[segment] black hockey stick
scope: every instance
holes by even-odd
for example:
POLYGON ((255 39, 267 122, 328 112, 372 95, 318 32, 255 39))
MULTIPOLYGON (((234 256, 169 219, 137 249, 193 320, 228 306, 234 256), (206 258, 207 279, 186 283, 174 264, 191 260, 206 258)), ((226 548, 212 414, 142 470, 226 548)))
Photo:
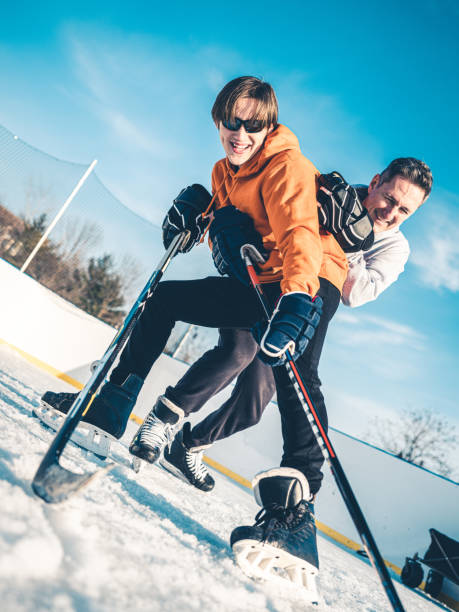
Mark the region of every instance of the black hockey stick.
POLYGON ((47 503, 56 503, 62 501, 85 486, 95 477, 112 468, 114 464, 109 465, 93 473, 76 474, 59 465, 59 458, 71 436, 84 414, 89 410, 99 388, 110 368, 123 347, 143 309, 145 303, 155 290, 171 260, 189 236, 189 232, 183 232, 175 237, 143 289, 105 353, 98 363, 86 385, 76 398, 66 418, 41 462, 32 482, 33 491, 47 503))
MULTIPOLYGON (((349 482, 327 434, 321 423, 301 376, 296 367, 291 353, 287 349, 285 367, 292 382, 300 402, 305 412, 317 442, 325 458, 328 462, 336 483, 361 539, 368 556, 381 581, 382 585, 395 612, 405 612, 386 566, 349 482)), ((251 283, 258 296, 266 317, 269 321, 270 315, 270 307, 264 294, 256 272, 254 268, 254 263, 260 263, 264 262, 257 250, 251 244, 241 247, 241 255, 247 268, 251 283)))

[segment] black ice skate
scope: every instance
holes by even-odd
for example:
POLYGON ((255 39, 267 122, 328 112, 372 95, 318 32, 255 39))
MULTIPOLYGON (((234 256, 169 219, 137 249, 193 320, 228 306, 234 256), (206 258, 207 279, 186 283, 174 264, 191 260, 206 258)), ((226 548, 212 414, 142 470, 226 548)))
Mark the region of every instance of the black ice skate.
POLYGON ((313 513, 313 506, 310 500, 309 485, 304 475, 297 470, 290 468, 276 468, 257 475, 252 483, 256 501, 263 508, 256 516, 254 526, 239 526, 231 533, 231 546, 236 557, 236 561, 244 572, 251 577, 272 580, 284 579, 292 582, 305 589, 309 600, 313 603, 319 603, 316 582, 319 568, 316 538, 316 531, 313 513))
POLYGON ((129 452, 133 455, 150 463, 156 462, 165 446, 171 444, 175 433, 176 428, 183 419, 184 415, 184 411, 164 396, 160 396, 152 410, 149 413, 133 439, 129 448, 129 452))
MULTIPOLYGON (((143 380, 135 374, 130 374, 121 386, 108 382, 103 385, 71 437, 72 441, 102 458, 106 458, 109 454, 111 441, 122 437, 125 431, 130 414, 134 407, 138 395, 143 384, 143 380)), ((57 432, 79 393, 56 393, 48 391, 42 396, 40 407, 34 409, 34 413, 47 425, 57 432)))
POLYGON ((171 445, 164 448, 163 456, 160 462, 163 467, 171 473, 200 490, 209 491, 214 488, 215 482, 202 461, 203 451, 211 445, 209 445, 193 448, 187 444, 191 428, 190 423, 186 422, 183 427, 176 435, 171 445))

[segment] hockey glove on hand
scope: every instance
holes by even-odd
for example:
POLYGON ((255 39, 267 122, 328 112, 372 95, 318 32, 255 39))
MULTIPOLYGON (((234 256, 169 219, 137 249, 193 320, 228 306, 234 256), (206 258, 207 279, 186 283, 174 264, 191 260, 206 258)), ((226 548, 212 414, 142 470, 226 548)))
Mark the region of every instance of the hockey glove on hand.
POLYGON ((165 218, 162 225, 164 247, 167 249, 175 237, 179 234, 185 231, 189 231, 190 235, 187 241, 180 249, 183 253, 190 251, 194 245, 200 241, 211 219, 201 217, 208 207, 212 198, 211 194, 201 184, 194 184, 183 189, 174 201, 165 218))
POLYGON ((263 246, 260 234, 255 230, 252 218, 232 205, 228 205, 216 211, 209 230, 209 235, 212 245, 212 255, 215 267, 221 275, 227 275, 237 279, 242 283, 249 286, 250 282, 246 267, 240 253, 241 247, 246 244, 252 244, 264 259, 267 253, 263 246))
POLYGON ((326 230, 332 233, 344 252, 352 252, 369 249, 374 242, 373 223, 366 209, 362 204, 355 188, 347 183, 339 173, 335 172, 320 175, 318 180, 319 186, 317 197, 319 204, 319 223, 326 230))
POLYGON ((285 354, 288 349, 295 361, 305 350, 319 323, 322 312, 322 299, 316 296, 313 300, 308 294, 301 292, 293 292, 282 295, 268 323, 259 323, 253 328, 252 332, 261 349, 258 354, 259 358, 264 362, 272 366, 279 366, 286 362, 285 354))

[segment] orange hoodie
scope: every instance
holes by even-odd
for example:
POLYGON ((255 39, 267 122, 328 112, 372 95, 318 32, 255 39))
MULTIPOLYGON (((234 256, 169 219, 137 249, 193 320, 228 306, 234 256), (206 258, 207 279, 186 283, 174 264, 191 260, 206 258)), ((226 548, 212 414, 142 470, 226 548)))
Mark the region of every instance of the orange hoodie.
POLYGON ((319 229, 316 194, 318 171, 311 162, 302 155, 297 137, 286 127, 280 124, 267 137, 263 146, 255 156, 235 171, 226 158, 218 161, 212 170, 212 191, 215 195, 215 209, 231 204, 252 217, 256 229, 261 236, 269 257, 266 263, 260 266, 260 281, 265 282, 281 280, 281 292, 304 291, 314 297, 319 287, 319 276, 328 280, 341 292, 347 273, 347 260, 344 253, 331 234, 319 229))

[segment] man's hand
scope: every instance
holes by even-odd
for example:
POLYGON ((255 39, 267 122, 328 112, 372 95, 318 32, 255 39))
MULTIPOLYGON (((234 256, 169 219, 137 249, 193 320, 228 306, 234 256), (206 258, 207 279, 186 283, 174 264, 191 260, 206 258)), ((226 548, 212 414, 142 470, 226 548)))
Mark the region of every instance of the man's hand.
POLYGON ((174 201, 165 218, 162 225, 164 247, 167 249, 174 238, 179 234, 185 231, 189 231, 190 235, 188 239, 181 249, 181 252, 189 252, 193 246, 200 241, 211 219, 201 217, 208 207, 212 198, 211 194, 201 184, 194 184, 182 190, 174 201))
POLYGON ((370 249, 374 241, 373 223, 366 209, 362 204, 355 188, 347 183, 338 172, 334 171, 328 174, 323 174, 318 177, 319 187, 317 198, 319 205, 319 223, 323 228, 332 233, 344 252, 353 252, 370 249))
POLYGON ((257 324, 252 331, 255 338, 260 345, 261 351, 257 354, 262 361, 272 366, 278 366, 284 364, 286 360, 285 352, 289 350, 295 361, 304 351, 312 338, 319 323, 322 312, 322 299, 316 296, 313 300, 306 292, 293 292, 282 295, 268 323, 257 324))
POLYGON ((215 266, 221 275, 227 275, 237 279, 245 285, 251 285, 245 264, 241 257, 240 248, 246 244, 252 244, 264 258, 266 254, 260 234, 255 230, 252 218, 232 205, 229 205, 217 210, 214 214, 214 218, 209 229, 209 235, 212 245, 212 255, 215 266))

